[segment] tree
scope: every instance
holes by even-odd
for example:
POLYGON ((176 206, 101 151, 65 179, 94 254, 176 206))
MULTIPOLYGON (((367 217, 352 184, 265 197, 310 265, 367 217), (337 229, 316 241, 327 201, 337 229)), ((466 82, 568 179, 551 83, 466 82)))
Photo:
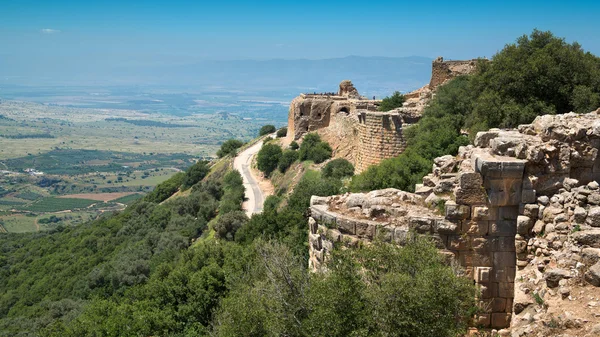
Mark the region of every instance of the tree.
POLYGON ((287 131, 288 131, 287 127, 282 127, 281 129, 277 130, 276 136, 279 138, 285 137, 287 135, 287 131))
POLYGON ((194 185, 203 179, 207 175, 210 170, 209 163, 206 161, 199 161, 193 165, 186 171, 182 186, 184 190, 194 185))
POLYGON ((265 125, 263 126, 262 126, 259 132, 259 136, 262 136, 273 133, 277 130, 276 129, 274 125, 265 125))
POLYGON ((282 152, 281 147, 275 144, 264 144, 260 150, 257 155, 257 165, 258 169, 264 173, 267 177, 277 168, 282 152))
POLYGON ((291 150, 297 150, 299 147, 298 143, 296 141, 292 141, 289 146, 291 150))
POLYGON ((243 144, 244 143, 240 141, 235 139, 229 139, 222 144, 220 149, 217 151, 217 155, 220 159, 221 158, 228 155, 235 155, 238 148, 240 148, 243 144))
POLYGON ((326 164, 322 171, 322 175, 326 178, 335 178, 339 179, 347 177, 350 177, 354 175, 354 166, 347 160, 342 158, 338 158, 331 161, 326 164))
POLYGON ((298 151, 288 150, 283 151, 283 152, 278 164, 278 168, 281 173, 285 173, 290 166, 298 159, 298 151))
POLYGON ((315 163, 319 163, 323 162, 328 159, 331 158, 332 150, 328 143, 322 142, 319 135, 315 133, 310 133, 305 136, 301 145, 299 149, 299 158, 301 161, 310 160, 314 161, 315 163))
POLYGON ((404 95, 402 95, 399 91, 395 91, 392 95, 387 97, 383 98, 378 108, 379 111, 389 111, 396 108, 402 107, 402 106, 406 99, 404 95))
POLYGON ((243 211, 234 211, 223 215, 218 218, 216 223, 214 227, 215 233, 215 237, 220 239, 224 239, 230 241, 234 240, 236 232, 248 221, 248 217, 246 215, 243 211))

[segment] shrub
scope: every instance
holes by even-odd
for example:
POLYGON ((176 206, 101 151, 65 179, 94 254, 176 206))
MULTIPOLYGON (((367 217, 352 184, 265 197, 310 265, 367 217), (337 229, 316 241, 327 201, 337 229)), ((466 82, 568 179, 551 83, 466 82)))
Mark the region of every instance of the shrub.
POLYGON ((402 95, 399 91, 395 91, 392 95, 387 97, 383 98, 378 108, 379 111, 389 111, 396 108, 402 107, 402 106, 405 101, 406 100, 404 95, 402 95))
POLYGON ((299 147, 298 143, 296 141, 292 141, 289 146, 291 150, 297 150, 299 147))
POLYGON ((268 177, 277 167, 280 159, 282 155, 282 150, 280 146, 273 144, 264 144, 260 150, 257 155, 257 165, 258 169, 264 173, 268 177))
POLYGON ((182 188, 185 190, 199 182, 207 175, 210 170, 209 163, 206 161, 199 161, 193 165, 186 171, 184 179, 182 183, 182 188))
POLYGON ((237 151, 237 149, 241 147, 244 143, 240 141, 235 139, 229 139, 222 144, 220 149, 217 151, 217 155, 220 159, 221 158, 228 155, 235 155, 237 151))
POLYGON ((273 133, 277 130, 276 129, 274 125, 265 125, 260 129, 259 134, 259 136, 262 136, 273 133))
POLYGON ((182 184, 186 176, 184 173, 181 172, 176 174, 172 177, 158 185, 156 187, 153 191, 147 194, 144 198, 144 200, 150 202, 159 203, 165 200, 178 191, 179 188, 182 184))
POLYGON ((319 135, 315 133, 310 133, 305 136, 303 141, 299 149, 299 159, 303 161, 307 160, 311 160, 316 163, 320 163, 330 158, 331 158, 332 150, 328 143, 322 142, 319 135))
POLYGON ((297 151, 289 150, 284 150, 282 154, 279 161, 278 166, 279 171, 283 173, 298 159, 298 153, 297 151))
POLYGON ((284 128, 279 129, 276 134, 277 137, 280 138, 285 137, 287 134, 287 129, 288 131, 287 127, 282 127, 284 128))
POLYGON ((237 231, 248 221, 248 217, 246 215, 243 211, 234 211, 220 216, 214 226, 215 233, 215 237, 220 239, 224 239, 229 241, 233 240, 237 231))
POLYGON ((385 160, 378 165, 372 166, 359 175, 353 177, 350 186, 350 190, 355 191, 367 191, 388 188, 396 188, 407 191, 414 191, 414 185, 420 182, 423 176, 431 170, 432 162, 420 156, 414 150, 408 149, 398 157, 385 160))
POLYGON ((349 177, 354 175, 354 166, 347 160, 342 158, 338 158, 333 160, 326 164, 322 171, 322 175, 326 178, 335 178, 340 179, 345 177, 349 177))

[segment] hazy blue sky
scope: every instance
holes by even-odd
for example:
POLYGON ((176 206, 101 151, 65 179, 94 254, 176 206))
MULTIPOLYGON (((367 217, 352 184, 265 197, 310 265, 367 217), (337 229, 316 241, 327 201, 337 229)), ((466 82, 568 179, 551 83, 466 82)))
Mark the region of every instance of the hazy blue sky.
POLYGON ((404 56, 415 55, 433 57, 440 55, 453 59, 461 59, 492 55, 507 43, 535 28, 552 31, 557 35, 580 43, 588 50, 600 56, 600 1, 470 1, 316 1, 309 0, 293 2, 281 1, 122 1, 0 0, 0 74, 17 74, 20 70, 39 71, 50 68, 74 70, 80 68, 94 67, 188 63, 203 59, 327 58, 352 55, 371 56, 404 56))

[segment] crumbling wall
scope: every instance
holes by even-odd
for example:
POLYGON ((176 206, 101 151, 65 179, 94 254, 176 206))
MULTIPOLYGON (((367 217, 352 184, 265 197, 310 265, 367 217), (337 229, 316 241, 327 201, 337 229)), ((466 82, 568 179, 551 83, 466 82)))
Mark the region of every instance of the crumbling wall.
POLYGON ((326 270, 329 253, 336 244, 351 246, 377 238, 401 244, 411 235, 429 235, 448 259, 455 259, 481 290, 480 301, 481 312, 474 320, 474 325, 501 329, 513 325, 515 336, 544 335, 548 326, 556 325, 564 330, 577 329, 593 330, 592 323, 600 325, 600 316, 581 308, 578 318, 571 312, 564 312, 574 296, 573 287, 593 298, 600 298, 600 186, 597 181, 600 176, 600 116, 595 112, 583 115, 571 114, 540 116, 531 125, 522 125, 516 130, 493 130, 478 133, 474 146, 461 147, 458 156, 443 156, 434 160, 433 172, 417 185, 415 194, 392 189, 322 198, 312 197, 309 239, 309 265, 312 270, 326 270), (443 215, 436 211, 443 204, 443 215))
POLYGON ((442 84, 448 80, 460 75, 464 75, 471 74, 475 70, 477 61, 476 59, 472 60, 450 61, 444 61, 443 57, 439 57, 432 62, 432 72, 431 79, 429 85, 429 89, 433 90, 438 86, 442 84))
POLYGON ((395 157, 402 153, 406 147, 406 143, 403 136, 403 121, 402 116, 398 113, 373 112, 367 111, 360 111, 357 116, 359 125, 358 150, 355 162, 355 168, 358 173, 363 171, 368 167, 379 163, 384 159, 395 157))

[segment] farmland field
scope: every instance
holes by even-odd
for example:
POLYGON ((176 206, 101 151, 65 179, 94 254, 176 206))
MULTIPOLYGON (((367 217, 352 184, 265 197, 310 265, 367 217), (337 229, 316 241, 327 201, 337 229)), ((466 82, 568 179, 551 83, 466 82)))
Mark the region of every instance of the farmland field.
POLYGON ((57 212, 69 210, 81 209, 86 208, 99 202, 95 200, 69 198, 47 197, 27 206, 19 208, 23 210, 34 212, 57 212))

